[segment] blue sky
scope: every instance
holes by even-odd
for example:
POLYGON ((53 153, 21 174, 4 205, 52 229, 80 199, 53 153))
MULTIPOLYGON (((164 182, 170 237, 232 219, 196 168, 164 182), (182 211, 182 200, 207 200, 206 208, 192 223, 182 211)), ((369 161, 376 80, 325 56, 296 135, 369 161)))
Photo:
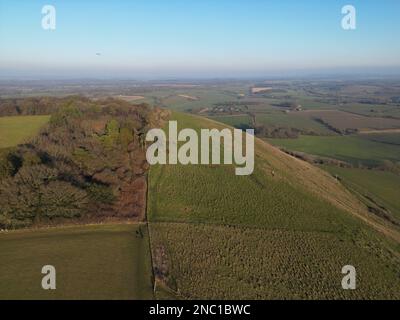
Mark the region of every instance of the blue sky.
POLYGON ((400 1, 396 0, 303 0, 191 0, 97 0, 31 1, 17 0, 0 0, 0 73, 3 77, 14 76, 117 77, 185 77, 262 76, 274 73, 293 71, 344 70, 400 70, 400 1), (357 30, 346 31, 341 28, 341 7, 351 3, 357 10, 357 30), (56 30, 47 32, 41 28, 41 7, 47 4, 54 5, 57 13, 56 30))

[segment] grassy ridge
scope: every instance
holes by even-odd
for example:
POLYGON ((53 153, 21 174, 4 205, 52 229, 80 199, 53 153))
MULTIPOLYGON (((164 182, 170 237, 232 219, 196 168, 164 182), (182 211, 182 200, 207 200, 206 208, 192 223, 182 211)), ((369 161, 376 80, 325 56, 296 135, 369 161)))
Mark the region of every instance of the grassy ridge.
MULTIPOLYGON (((148 213, 151 229, 153 254, 158 262, 162 260, 156 252, 165 252, 163 266, 168 265, 168 284, 180 295, 191 298, 356 298, 398 297, 399 288, 389 285, 395 281, 400 263, 397 248, 351 214, 343 210, 343 204, 351 206, 356 212, 358 203, 332 177, 320 170, 284 154, 260 141, 256 141, 256 169, 252 176, 235 177, 232 166, 153 166, 150 171, 148 213), (360 273, 361 289, 351 294, 341 291, 341 267, 352 263, 360 273)), ((219 124, 197 117, 175 113, 172 117, 178 121, 178 128, 192 127, 196 129, 213 127, 220 128, 219 124)))
POLYGON ((150 257, 148 247, 148 237, 145 225, 103 225, 101 226, 71 227, 45 230, 19 231, 6 234, 0 234, 0 299, 152 299, 152 291, 150 257), (57 272, 57 290, 44 291, 41 287, 41 268, 45 265, 53 265, 57 272), (138 234, 140 228, 143 237, 138 234))
POLYGON ((45 116, 22 116, 0 117, 0 148, 4 148, 16 146, 32 136, 38 133, 41 127, 46 124, 50 120, 50 116, 43 115, 45 116))
MULTIPOLYGON (((306 172, 310 179, 314 172, 309 168, 301 168, 301 164, 295 162, 279 151, 276 156, 269 154, 256 143, 255 170, 251 176, 236 176, 232 165, 222 165, 218 166, 208 165, 157 165, 151 167, 149 180, 148 216, 151 221, 164 221, 194 222, 256 226, 263 225, 271 228, 280 227, 295 228, 311 230, 336 230, 350 224, 348 215, 320 197, 310 194, 309 190, 298 184, 292 184, 295 179, 304 180, 304 175, 296 177, 297 171, 305 169, 311 172, 306 172), (287 162, 295 168, 280 167, 272 161, 276 161, 280 164, 287 162), (329 218, 334 214, 337 220, 332 224, 329 218), (280 160, 278 156, 285 157, 280 160)), ((222 128, 221 124, 201 118, 178 113, 174 113, 172 118, 178 122, 178 129, 187 128, 199 129, 213 127, 222 128)), ((321 172, 317 172, 321 189, 326 177, 320 177, 321 172)))

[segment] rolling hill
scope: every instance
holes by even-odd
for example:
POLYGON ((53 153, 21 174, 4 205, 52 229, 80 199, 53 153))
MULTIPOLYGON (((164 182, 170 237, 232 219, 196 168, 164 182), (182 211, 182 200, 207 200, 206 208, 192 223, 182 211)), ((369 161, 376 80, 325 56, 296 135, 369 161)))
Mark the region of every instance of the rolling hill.
MULTIPOLYGON (((363 204, 327 173, 309 164, 285 154, 274 147, 260 140, 256 140, 255 172, 251 176, 235 177, 233 166, 179 165, 154 166, 149 170, 148 215, 155 275, 159 285, 169 287, 178 296, 184 298, 221 298, 225 299, 296 298, 399 298, 399 232, 384 221, 368 213, 363 204), (358 276, 358 290, 346 291, 341 288, 342 266, 355 265, 358 276)), ((178 120, 178 129, 223 128, 222 124, 204 118, 173 112, 172 120, 178 120)))

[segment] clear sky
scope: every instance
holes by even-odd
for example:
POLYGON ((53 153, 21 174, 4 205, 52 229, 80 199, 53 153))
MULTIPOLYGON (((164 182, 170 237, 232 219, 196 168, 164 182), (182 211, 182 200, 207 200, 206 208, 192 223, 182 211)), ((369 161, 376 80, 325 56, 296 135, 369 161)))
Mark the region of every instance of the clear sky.
POLYGON ((274 73, 294 71, 343 70, 400 70, 400 0, 163 0, 63 0, 0 0, 0 76, 43 77, 127 77, 131 78, 184 77, 265 76, 274 73), (341 28, 341 7, 351 3, 357 10, 357 30, 346 31, 341 28), (44 31, 41 26, 42 15, 41 10, 46 3, 56 7, 56 31, 44 31))

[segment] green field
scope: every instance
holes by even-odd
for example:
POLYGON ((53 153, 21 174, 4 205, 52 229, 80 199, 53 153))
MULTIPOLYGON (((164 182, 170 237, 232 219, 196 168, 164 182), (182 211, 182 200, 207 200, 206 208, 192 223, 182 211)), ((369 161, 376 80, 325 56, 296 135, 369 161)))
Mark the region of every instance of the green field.
MULTIPOLYGON (((290 113, 288 114, 272 112, 267 114, 263 113, 255 113, 256 121, 256 125, 263 125, 271 127, 275 127, 292 128, 308 132, 312 131, 319 135, 333 135, 334 133, 319 123, 311 119, 300 116, 296 113, 290 113)), ((217 121, 227 124, 231 126, 238 127, 245 125, 252 127, 252 122, 250 116, 246 115, 228 115, 224 116, 211 116, 210 118, 217 121)))
POLYGON ((170 95, 162 97, 162 101, 163 105, 173 110, 177 110, 182 111, 190 109, 200 109, 213 106, 217 103, 222 103, 228 101, 235 101, 237 97, 238 92, 227 90, 213 89, 209 88, 205 89, 199 88, 194 88, 190 89, 177 89, 170 92, 170 95), (197 100, 191 100, 178 95, 186 95, 197 98, 197 100))
POLYGON ((70 227, 36 230, 17 231, 0 234, 0 300, 5 299, 152 299, 152 280, 148 238, 146 226, 142 225, 104 225, 79 227, 70 227), (48 291, 41 288, 42 275, 41 270, 44 265, 53 265, 57 272, 57 289, 48 291), (143 237, 137 233, 140 228, 143 237))
POLYGON ((364 134, 359 136, 362 138, 370 141, 383 143, 386 144, 399 146, 400 144, 400 133, 373 133, 369 134, 364 134))
POLYGON ((378 129, 376 130, 387 129, 400 128, 400 120, 398 119, 387 118, 371 117, 341 111, 337 110, 310 110, 306 111, 297 113, 300 117, 307 119, 312 119, 317 118, 321 119, 326 123, 340 131, 344 131, 347 129, 378 129))
POLYGON ((351 104, 346 104, 339 109, 348 112, 355 113, 372 117, 393 117, 400 118, 400 110, 397 106, 383 105, 375 105, 367 104, 353 103, 351 104))
MULTIPOLYGON (((400 264, 397 247, 351 214, 333 204, 336 198, 348 205, 356 205, 356 201, 329 175, 305 163, 293 159, 261 142, 256 142, 256 169, 253 175, 245 177, 235 176, 232 166, 187 166, 177 165, 155 166, 150 169, 148 212, 155 268, 163 266, 167 283, 180 297, 197 299, 218 298, 230 299, 327 298, 399 298, 398 268, 400 264), (342 265, 354 264, 360 274, 360 288, 355 292, 342 291, 340 283, 342 265)), ((173 117, 180 127, 219 127, 218 124, 196 117, 175 113, 173 117)))
POLYGON ((210 116, 209 118, 216 121, 235 127, 240 127, 244 125, 247 126, 251 127, 252 125, 252 121, 249 115, 222 115, 220 116, 210 116))
POLYGON ((41 127, 45 125, 49 121, 50 117, 45 115, 43 116, 22 116, 0 117, 0 148, 5 148, 15 146, 25 141, 29 138, 38 133, 41 127))
POLYGON ((292 112, 294 113, 284 114, 282 113, 266 115, 256 115, 257 124, 262 124, 268 126, 274 126, 295 128, 300 130, 307 131, 312 131, 319 135, 330 135, 334 134, 334 133, 317 122, 311 119, 300 116, 298 112, 292 112))
POLYGON ((374 200, 378 204, 390 210, 393 215, 399 219, 400 219, 400 199, 399 195, 400 185, 400 176, 393 173, 374 170, 366 170, 351 168, 343 168, 327 166, 324 166, 324 169, 339 177, 345 185, 362 195, 366 195, 374 200))
POLYGON ((389 160, 395 162, 400 161, 400 146, 392 145, 369 140, 361 136, 332 136, 328 137, 318 136, 302 136, 297 139, 268 139, 269 142, 277 146, 285 148, 289 150, 303 152, 310 154, 338 159, 356 165, 360 164, 373 166, 381 164, 383 160, 389 160))

